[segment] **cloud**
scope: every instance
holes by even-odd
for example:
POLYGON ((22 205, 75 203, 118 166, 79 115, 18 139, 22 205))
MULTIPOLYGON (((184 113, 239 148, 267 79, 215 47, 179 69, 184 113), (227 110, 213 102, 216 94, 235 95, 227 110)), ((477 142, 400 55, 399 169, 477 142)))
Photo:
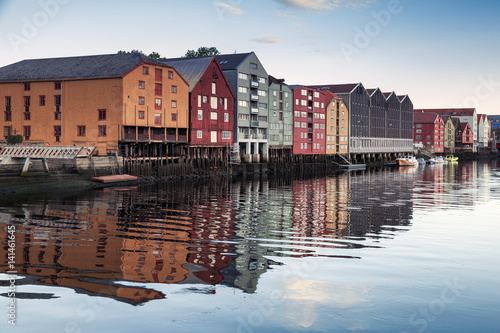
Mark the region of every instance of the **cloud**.
POLYGON ((255 37, 250 40, 256 42, 261 43, 268 43, 272 44, 281 43, 284 41, 280 38, 275 36, 263 36, 259 37, 255 37))
POLYGON ((243 10, 235 6, 229 5, 230 4, 219 2, 221 3, 216 3, 216 6, 220 8, 225 14, 236 15, 241 15, 244 13, 243 10))
POLYGON ((377 0, 276 0, 288 6, 289 6, 301 9, 307 9, 319 11, 326 10, 330 10, 341 7, 354 8, 364 7, 371 3, 375 2, 377 0))

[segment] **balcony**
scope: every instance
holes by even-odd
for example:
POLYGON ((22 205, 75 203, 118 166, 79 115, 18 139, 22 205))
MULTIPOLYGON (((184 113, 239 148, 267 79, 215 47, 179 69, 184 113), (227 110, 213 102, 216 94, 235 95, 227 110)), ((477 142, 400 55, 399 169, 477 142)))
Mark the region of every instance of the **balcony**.
POLYGON ((308 118, 308 122, 313 122, 313 118, 309 117, 308 118))
POLYGON ((253 81, 252 79, 251 83, 251 87, 259 87, 259 82, 257 81, 253 81))
POLYGON ((257 95, 252 94, 251 96, 251 100, 254 101, 258 101, 259 100, 259 96, 257 95))
POLYGON ((308 128, 308 132, 311 133, 313 132, 313 128, 308 128))
POLYGON ((260 113, 259 112, 259 109, 257 108, 253 108, 253 106, 251 109, 251 113, 256 114, 260 113))
POLYGON ((259 121, 251 121, 250 124, 251 127, 258 127, 259 125, 259 121))

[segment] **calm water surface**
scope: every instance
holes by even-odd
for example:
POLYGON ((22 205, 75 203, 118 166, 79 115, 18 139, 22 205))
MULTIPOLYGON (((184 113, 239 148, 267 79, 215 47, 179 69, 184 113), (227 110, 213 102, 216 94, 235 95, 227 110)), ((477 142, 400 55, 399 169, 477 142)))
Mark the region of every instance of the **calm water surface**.
POLYGON ((185 183, 0 199, 0 284, 1 332, 361 332, 500 332, 500 161, 487 161, 418 168, 374 170, 305 180, 259 179, 233 182, 211 181, 201 184, 185 183), (16 326, 8 324, 9 289, 8 226, 15 226, 16 326))

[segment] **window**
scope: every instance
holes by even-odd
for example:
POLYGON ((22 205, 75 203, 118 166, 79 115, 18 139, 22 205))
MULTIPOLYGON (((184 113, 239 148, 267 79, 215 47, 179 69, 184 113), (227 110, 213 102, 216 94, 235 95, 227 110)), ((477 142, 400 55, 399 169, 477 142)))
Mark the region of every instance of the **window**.
POLYGON ((218 98, 213 96, 212 98, 211 96, 211 108, 213 109, 217 109, 218 99, 218 98))
POLYGON ((177 86, 176 85, 172 85, 171 90, 172 93, 177 93, 177 86))
POLYGON ((173 79, 174 78, 174 74, 173 71, 168 71, 168 79, 173 79))
POLYGON ((155 68, 155 81, 162 81, 162 69, 155 68))
POLYGON ((105 125, 102 125, 98 126, 98 136, 101 137, 105 137, 106 135, 106 127, 105 125))
POLYGON ((143 75, 149 75, 149 67, 145 66, 143 66, 143 75))
POLYGON ((238 103, 239 106, 247 107, 249 106, 249 102, 245 100, 239 100, 238 103))
POLYGON ((216 131, 212 131, 210 132, 211 136, 211 142, 217 142, 217 133, 216 131))
POLYGON ((162 123, 161 118, 161 114, 155 113, 154 116, 154 124, 157 125, 161 125, 162 123))
POLYGON ((85 136, 86 134, 86 126, 77 126, 77 135, 80 136, 85 136))
POLYGON ((12 113, 10 111, 6 111, 4 114, 4 121, 12 121, 12 113))
POLYGON ((39 105, 41 106, 45 106, 45 97, 44 95, 40 95, 39 98, 39 105))
POLYGON ((144 105, 145 103, 145 97, 139 97, 138 101, 139 105, 144 105))
POLYGON ((176 108, 177 106, 177 101, 176 100, 172 100, 171 105, 172 108, 176 108))
POLYGON ((7 107, 11 107, 11 98, 10 96, 6 96, 5 99, 5 106, 7 107))
POLYGON ((145 81, 139 81, 139 89, 145 89, 145 81))
POLYGON ((98 119, 99 121, 106 120, 106 109, 102 109, 98 110, 98 119))
POLYGON ((416 135, 416 139, 421 139, 421 135, 416 135))
POLYGON ((266 78, 259 77, 258 80, 259 83, 261 83, 265 84, 267 82, 266 78))
POLYGON ((212 82, 212 94, 216 94, 216 83, 214 82, 212 82))
POLYGON ((265 96, 263 97, 267 96, 267 92, 264 90, 258 90, 257 93, 259 96, 265 96))
POLYGON ((299 105, 299 99, 295 99, 295 105, 299 105))
POLYGON ((60 106, 61 104, 61 95, 55 95, 54 98, 54 105, 56 106, 60 106))
POLYGON ((25 96, 24 99, 24 106, 25 106, 29 107, 30 105, 30 96, 25 96))
POLYGON ((303 89, 301 91, 301 95, 303 96, 307 96, 307 90, 303 89))
POLYGON ((61 136, 61 126, 54 126, 54 136, 59 137, 57 136, 61 136))
POLYGON ((202 138, 202 132, 203 131, 199 130, 197 132, 197 138, 200 139, 202 138))
POLYGON ((422 128, 422 124, 416 124, 416 128, 422 128))
POLYGON ((207 103, 208 101, 208 96, 205 96, 204 94, 203 99, 203 103, 207 103))
POLYGON ((231 139, 231 132, 229 131, 222 131, 222 139, 231 139))
POLYGON ((138 118, 140 119, 144 119, 145 117, 145 112, 143 111, 139 111, 138 114, 138 118))
POLYGON ((229 113, 224 113, 224 122, 229 122, 229 113))
POLYGON ((226 98, 224 98, 224 110, 227 110, 228 103, 228 99, 226 98))
POLYGON ((10 136, 11 132, 11 127, 9 126, 4 126, 4 137, 6 137, 10 136))
POLYGON ((203 118, 203 110, 198 110, 198 118, 197 116, 198 120, 202 120, 203 118))
POLYGON ((211 112, 211 120, 217 120, 218 118, 218 113, 216 112, 211 112))
POLYGON ((239 86, 238 89, 239 92, 242 93, 248 93, 248 89, 247 87, 239 86))
POLYGON ((54 120, 61 120, 61 112, 55 112, 54 115, 54 120))
POLYGON ((61 82, 55 82, 54 85, 54 89, 57 90, 61 90, 61 82))
POLYGON ((198 107, 201 107, 201 95, 198 95, 198 107))
POLYGON ((319 92, 314 92, 314 98, 319 98, 319 92))
POLYGON ((30 120, 31 118, 31 113, 29 112, 24 112, 24 120, 30 120))
POLYGON ((24 126, 23 128, 23 132, 25 139, 25 140, 29 140, 29 138, 31 135, 31 126, 24 126))
POLYGON ((161 110, 162 106, 162 99, 160 98, 156 98, 155 101, 155 109, 157 110, 161 110))
POLYGON ((177 121, 177 114, 175 113, 174 112, 171 116, 171 120, 173 121, 177 121))
POLYGON ((258 68, 256 63, 250 63, 250 69, 257 69, 258 68))
POLYGON ((30 83, 24 83, 24 91, 30 91, 30 83))
POLYGON ((162 94, 162 84, 155 83, 155 95, 157 95, 161 96, 162 94))
POLYGON ((301 105, 303 106, 307 106, 307 100, 301 100, 301 105))
POLYGON ((238 73, 238 77, 239 79, 248 80, 248 75, 243 73, 238 73))
POLYGON ((417 133, 422 133, 422 130, 421 129, 417 129, 416 132, 417 133))

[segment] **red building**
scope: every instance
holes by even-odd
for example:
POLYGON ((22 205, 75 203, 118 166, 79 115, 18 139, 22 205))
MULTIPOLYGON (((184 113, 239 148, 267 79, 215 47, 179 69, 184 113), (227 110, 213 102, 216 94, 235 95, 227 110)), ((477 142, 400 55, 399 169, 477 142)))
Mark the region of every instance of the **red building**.
POLYGON ((293 154, 326 154, 326 113, 325 108, 327 103, 325 94, 317 89, 303 86, 293 86, 294 109, 293 154))
POLYGON ((421 143, 424 147, 428 147, 433 148, 435 153, 444 153, 444 124, 443 120, 441 116, 435 113, 423 112, 414 112, 414 143, 421 143))
POLYGON ((198 145, 209 146, 228 146, 232 145, 234 132, 234 102, 235 96, 216 58, 214 57, 202 57, 198 58, 188 58, 166 59, 162 60, 164 63, 174 67, 189 84, 190 97, 189 101, 190 117, 190 129, 189 140, 192 146, 198 145))
POLYGON ((461 123, 462 146, 463 147, 468 147, 468 146, 472 147, 474 143, 474 136, 471 128, 467 122, 463 123, 461 123))

